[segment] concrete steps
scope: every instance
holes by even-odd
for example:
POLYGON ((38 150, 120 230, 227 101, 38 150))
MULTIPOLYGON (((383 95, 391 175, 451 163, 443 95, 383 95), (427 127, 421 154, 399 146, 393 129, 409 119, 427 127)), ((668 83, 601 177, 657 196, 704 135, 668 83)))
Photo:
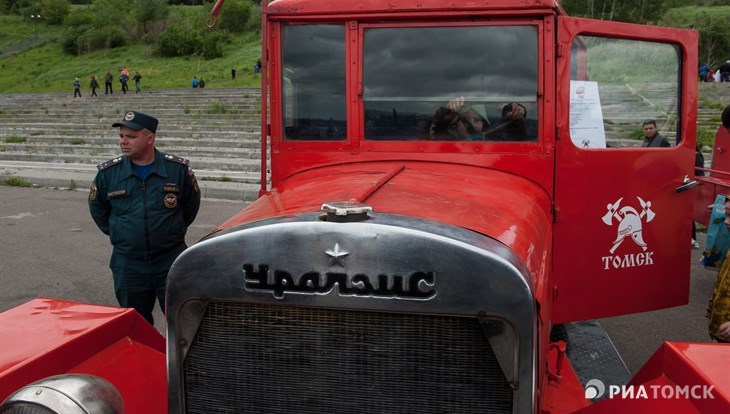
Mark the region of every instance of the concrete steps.
MULTIPOLYGON (((676 91, 660 85, 646 85, 642 90, 635 90, 625 86, 599 86, 602 107, 604 118, 612 120, 606 127, 607 142, 615 146, 625 146, 640 145, 641 140, 635 137, 642 127, 636 123, 636 119, 655 119, 663 136, 671 141, 676 137, 676 117, 667 115, 666 110, 676 111, 676 91)), ((698 129, 703 128, 715 130, 719 127, 719 117, 723 107, 730 103, 730 83, 699 83, 698 88, 700 97, 698 108, 698 129)))
POLYGON ((128 110, 135 110, 148 113, 160 119, 156 142, 158 149, 189 159, 199 181, 201 189, 206 197, 250 201, 256 198, 260 185, 260 89, 180 89, 119 93, 89 97, 89 91, 82 90, 83 98, 73 98, 72 93, 45 93, 0 95, 0 179, 15 177, 43 186, 67 187, 71 186, 88 187, 96 173, 96 165, 119 154, 117 130, 110 125, 119 121, 128 110))

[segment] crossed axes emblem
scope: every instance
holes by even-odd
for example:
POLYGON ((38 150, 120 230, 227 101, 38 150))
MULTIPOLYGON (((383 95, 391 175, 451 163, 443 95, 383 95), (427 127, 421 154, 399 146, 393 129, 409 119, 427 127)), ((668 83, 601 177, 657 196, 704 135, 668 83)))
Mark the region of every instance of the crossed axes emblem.
POLYGON ((619 209, 623 197, 618 199, 615 203, 607 205, 607 212, 602 218, 603 222, 609 226, 613 225, 614 218, 618 223, 617 237, 610 251, 612 255, 628 235, 633 241, 645 251, 647 250, 647 244, 643 241, 642 230, 642 219, 646 218, 647 223, 652 221, 656 214, 651 209, 651 201, 645 201, 641 198, 637 196, 641 207, 641 214, 637 210, 630 206, 625 206, 619 209))

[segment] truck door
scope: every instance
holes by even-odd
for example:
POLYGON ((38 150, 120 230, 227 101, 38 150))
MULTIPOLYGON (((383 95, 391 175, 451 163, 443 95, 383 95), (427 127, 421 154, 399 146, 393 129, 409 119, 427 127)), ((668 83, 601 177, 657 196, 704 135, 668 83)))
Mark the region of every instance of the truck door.
POLYGON ((688 300, 691 244, 691 209, 696 125, 697 85, 697 34, 693 31, 564 17, 559 17, 556 102, 556 148, 554 270, 552 289, 554 319, 556 323, 626 314, 686 304, 688 300), (644 148, 645 129, 650 136, 655 126, 660 135, 644 148))

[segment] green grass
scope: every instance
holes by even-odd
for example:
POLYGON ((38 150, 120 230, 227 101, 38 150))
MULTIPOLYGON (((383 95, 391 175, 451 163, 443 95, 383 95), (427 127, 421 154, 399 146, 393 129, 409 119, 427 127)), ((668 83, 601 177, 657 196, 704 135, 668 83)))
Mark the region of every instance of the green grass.
POLYGON ((705 127, 698 127, 697 132, 697 144, 701 146, 706 145, 712 147, 715 141, 715 136, 717 132, 717 129, 713 129, 705 127))
POLYGON ((21 178, 11 177, 12 178, 7 178, 2 181, 3 185, 17 187, 31 187, 32 185, 31 183, 21 178))
POLYGON ((207 181, 226 182, 232 182, 232 179, 229 177, 225 176, 222 176, 218 177, 203 177, 199 179, 202 181, 207 181))
POLYGON ((204 110, 204 113, 209 114, 239 114, 240 110, 235 106, 229 108, 224 104, 217 101, 213 101, 207 109, 204 110))
MULTIPOLYGON (((709 99, 702 95, 699 96, 700 106, 701 106, 718 110, 721 113, 725 106, 722 102, 717 101, 713 101, 709 99)), ((719 114, 718 117, 717 121, 719 121, 719 114)))
POLYGON ((36 27, 26 19, 19 16, 11 15, 0 15, 0 53, 5 53, 5 51, 12 51, 12 47, 20 42, 35 38, 42 40, 50 37, 55 38, 59 36, 62 30, 60 26, 49 26, 39 22, 36 27))
MULTIPOLYGON (((63 31, 61 27, 37 23, 37 37, 48 38, 46 42, 21 52, 4 54, 0 62, 0 69, 5 76, 0 77, 0 90, 5 93, 72 91, 72 84, 75 77, 82 79, 82 92, 88 92, 91 75, 101 79, 109 70, 115 77, 114 89, 119 89, 118 74, 121 68, 126 66, 132 75, 138 70, 142 76, 141 90, 190 87, 193 75, 205 79, 207 88, 255 87, 260 85, 261 77, 254 77, 252 66, 260 56, 260 33, 254 31, 230 36, 223 46, 223 58, 208 60, 196 57, 163 58, 154 55, 154 45, 136 44, 125 47, 104 50, 77 57, 66 53, 57 41, 63 31), (232 66, 237 69, 236 81, 231 79, 230 73, 232 66)), ((0 54, 22 43, 24 39, 33 38, 33 24, 19 16, 0 16, 0 54)), ((182 15, 199 16, 198 11, 178 13, 182 15)), ((204 19, 200 19, 200 25, 205 26, 204 19)), ((202 11, 204 6, 192 6, 198 8, 202 11)), ((101 80, 101 90, 105 89, 101 80)), ((130 88, 135 88, 132 81, 130 88)))
POLYGON ((11 135, 7 137, 6 137, 4 141, 7 143, 22 143, 26 142, 27 139, 24 137, 16 135, 11 135))

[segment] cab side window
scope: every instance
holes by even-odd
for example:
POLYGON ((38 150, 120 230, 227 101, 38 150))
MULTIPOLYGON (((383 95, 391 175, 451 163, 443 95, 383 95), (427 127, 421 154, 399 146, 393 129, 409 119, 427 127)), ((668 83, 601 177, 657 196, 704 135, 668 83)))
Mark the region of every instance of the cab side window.
POLYGON ((283 90, 283 111, 285 140, 335 141, 347 138, 345 51, 345 25, 294 25, 284 27, 282 80, 283 90))
POLYGON ((588 36, 578 36, 571 46, 570 134, 573 144, 585 149, 645 147, 649 149, 674 147, 681 141, 679 120, 680 84, 680 53, 677 47, 669 44, 633 40, 588 36))

